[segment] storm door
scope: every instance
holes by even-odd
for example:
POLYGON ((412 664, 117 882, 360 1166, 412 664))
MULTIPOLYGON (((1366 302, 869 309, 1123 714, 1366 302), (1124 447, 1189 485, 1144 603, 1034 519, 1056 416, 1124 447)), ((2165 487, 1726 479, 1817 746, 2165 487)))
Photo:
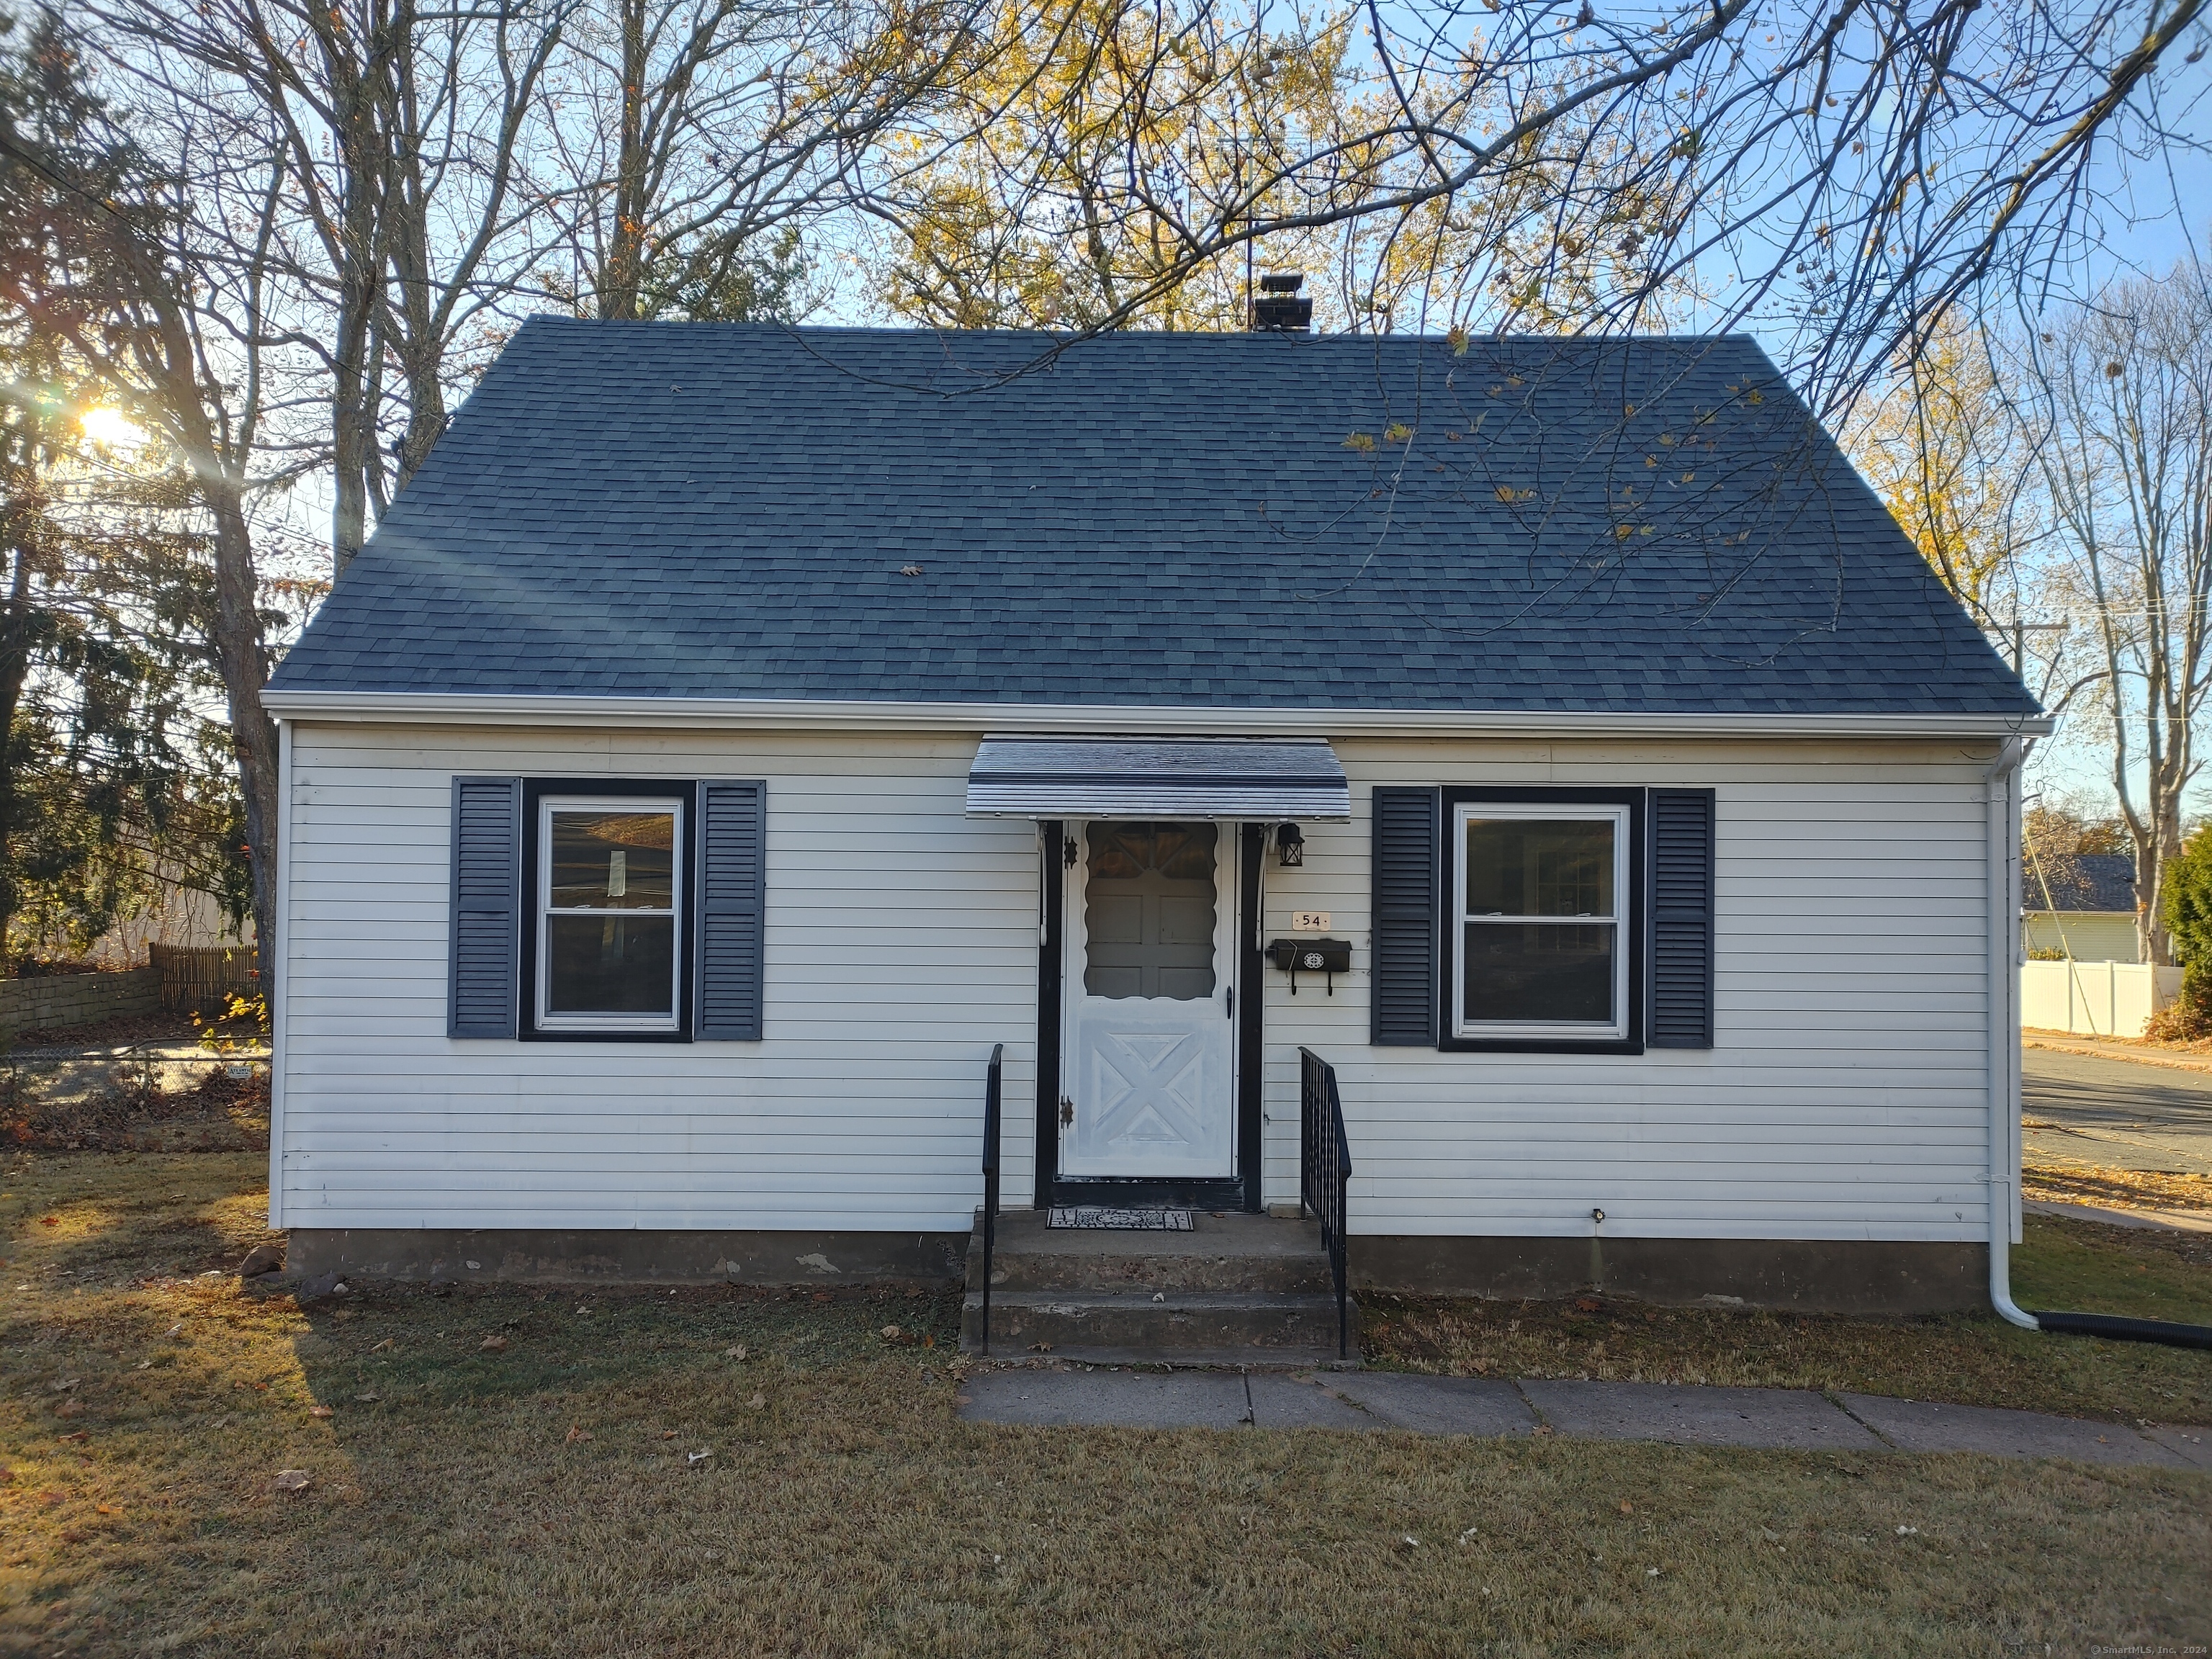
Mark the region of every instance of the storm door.
POLYGON ((1066 912, 1067 1030, 1060 1112, 1060 1175, 1077 1179, 1226 1177, 1235 1175, 1233 908, 1233 837, 1212 822, 1115 822, 1078 825, 1066 912))

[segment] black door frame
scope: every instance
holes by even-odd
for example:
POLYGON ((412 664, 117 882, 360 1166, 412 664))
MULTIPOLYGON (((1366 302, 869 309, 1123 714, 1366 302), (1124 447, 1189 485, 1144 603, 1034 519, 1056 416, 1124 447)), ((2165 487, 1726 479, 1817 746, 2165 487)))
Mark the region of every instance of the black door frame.
POLYGON ((1267 826, 1243 824, 1238 835, 1238 904, 1233 959, 1237 1066, 1237 1175, 1210 1180, 1062 1179, 1058 1173, 1059 1103, 1061 1097, 1061 1038, 1065 970, 1065 872, 1072 862, 1066 820, 1044 820, 1040 824, 1040 879, 1043 885, 1043 934, 1039 951, 1035 1202, 1039 1208, 1069 1204, 1171 1204, 1216 1210, 1239 1209, 1256 1213, 1262 1209, 1263 986, 1258 908, 1267 826))

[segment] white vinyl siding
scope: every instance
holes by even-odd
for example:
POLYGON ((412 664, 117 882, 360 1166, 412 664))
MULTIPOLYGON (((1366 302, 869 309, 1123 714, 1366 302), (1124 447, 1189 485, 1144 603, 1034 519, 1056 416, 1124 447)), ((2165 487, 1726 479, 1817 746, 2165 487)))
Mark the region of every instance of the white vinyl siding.
MULTIPOLYGON (((966 1230, 979 1197, 983 1071, 994 1042, 1006 1044, 1005 1200, 1025 1205, 1033 1188, 1038 852, 1030 823, 964 816, 964 777, 980 734, 864 736, 346 726, 294 727, 279 1180, 288 1226, 966 1230), (453 775, 767 780, 768 867, 764 1040, 757 1045, 461 1042, 445 1037, 450 786, 453 775)), ((1987 1160, 1985 758, 1957 742, 1403 740, 1336 738, 1352 787, 1352 822, 1306 824, 1304 866, 1266 865, 1263 939, 1289 936, 1293 910, 1326 910, 1355 957, 1334 985, 1265 968, 1267 1197, 1296 1199, 1297 1047, 1306 1044, 1337 1066, 1352 1137, 1352 1227, 1361 1233, 1588 1236, 1596 1206, 1609 1236, 1984 1240, 1987 1160), (1375 784, 1711 787, 1718 792, 1716 1047, 1633 1054, 1494 1054, 1368 1047, 1370 794, 1375 784)))
POLYGON ((1743 742, 1536 744, 1339 738, 1334 746, 1352 781, 1352 822, 1306 825, 1304 865, 1266 869, 1265 936, 1287 936, 1294 910, 1329 911, 1334 935, 1354 941, 1354 967, 1329 999, 1270 969, 1267 987, 1267 1188, 1272 1201, 1297 1196, 1298 1046, 1309 1046, 1337 1067, 1352 1150, 1351 1227, 1363 1234, 1589 1236, 1599 1208, 1607 1236, 1984 1240, 1987 1127, 1985 765, 1954 744, 1743 742), (1632 1054, 1517 1054, 1369 1047, 1370 801, 1376 784, 1715 787, 1717 795, 1715 1048, 1632 1054))
POLYGON ((986 1065, 994 1042, 1006 1044, 1007 1193, 1027 1194, 1035 1055, 1037 841, 1028 822, 967 819, 962 804, 973 738, 702 736, 329 726, 294 730, 283 1126, 283 1218, 289 1226, 966 1230, 980 1192, 981 1115, 986 1065), (768 878, 764 1041, 757 1044, 456 1041, 444 1036, 451 779, 454 775, 766 780, 768 878))
POLYGON ((2132 912, 2057 912, 2030 910, 2022 918, 2023 951, 2063 950, 2075 961, 2134 963, 2141 960, 2136 919, 2132 912))

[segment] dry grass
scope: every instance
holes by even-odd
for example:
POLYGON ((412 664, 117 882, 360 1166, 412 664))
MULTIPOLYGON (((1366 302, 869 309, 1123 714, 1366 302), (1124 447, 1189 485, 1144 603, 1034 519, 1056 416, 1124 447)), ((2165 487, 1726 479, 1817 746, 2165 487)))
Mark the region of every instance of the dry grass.
MULTIPOLYGON (((1366 1337, 1370 1356, 1386 1364, 1466 1375, 1655 1381, 1859 1391, 1918 1399, 2039 1410, 2115 1420, 2212 1424, 2212 1352, 2021 1332, 1986 1314, 1893 1320, 1649 1307, 1591 1297, 1565 1304, 1369 1297, 1366 1337)), ((2014 1297, 2023 1305, 2212 1324, 2212 1235, 2139 1231, 2030 1215, 2013 1259, 2014 1297)))
POLYGON ((1308 1655, 1976 1653, 2207 1640, 2202 1569, 2212 1554, 2212 1485, 2204 1477, 1978 1460, 1724 1452, 1616 1444, 1447 1442, 1401 1436, 994 1430, 954 1420, 948 1297, 775 1297, 724 1289, 550 1297, 527 1290, 374 1291, 348 1306, 304 1309, 190 1273, 258 1237, 259 1162, 239 1156, 82 1155, 16 1159, 0 1184, 8 1259, 0 1322, 0 1652, 249 1655, 1212 1653, 1308 1655), (313 1476, 295 1497, 270 1489, 281 1468, 313 1476), (888 1322, 940 1346, 884 1340, 888 1322))

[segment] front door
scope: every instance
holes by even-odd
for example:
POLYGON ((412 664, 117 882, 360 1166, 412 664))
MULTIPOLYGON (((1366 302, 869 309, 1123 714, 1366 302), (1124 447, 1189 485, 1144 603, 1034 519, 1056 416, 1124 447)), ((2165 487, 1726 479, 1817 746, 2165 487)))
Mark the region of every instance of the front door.
POLYGON ((1071 826, 1078 853, 1066 872, 1066 1023, 1058 1173, 1067 1178, 1223 1178, 1235 1176, 1233 835, 1212 822, 1093 822, 1071 826))

